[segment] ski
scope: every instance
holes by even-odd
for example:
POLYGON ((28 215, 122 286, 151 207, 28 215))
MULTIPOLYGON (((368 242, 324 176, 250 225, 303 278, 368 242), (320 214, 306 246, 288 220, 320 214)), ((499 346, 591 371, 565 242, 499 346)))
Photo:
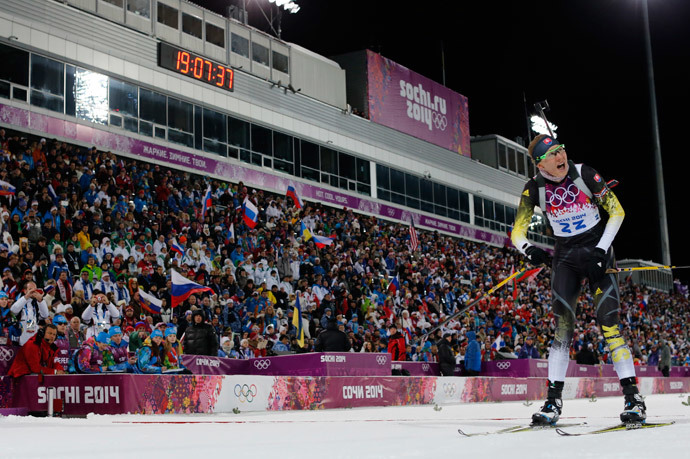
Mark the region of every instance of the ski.
POLYGON ((494 431, 485 432, 467 433, 461 429, 457 429, 459 434, 466 437, 481 436, 497 434, 505 434, 541 430, 550 430, 557 427, 569 427, 586 425, 586 423, 565 423, 567 424, 553 425, 521 425, 513 426, 494 431))
POLYGON ((674 420, 669 422, 655 423, 624 423, 613 426, 595 430, 593 431, 578 433, 569 433, 559 428, 555 428, 557 433, 562 436, 577 436, 597 434, 601 434, 610 432, 630 430, 635 430, 649 428, 654 428, 668 426, 675 424, 674 420))

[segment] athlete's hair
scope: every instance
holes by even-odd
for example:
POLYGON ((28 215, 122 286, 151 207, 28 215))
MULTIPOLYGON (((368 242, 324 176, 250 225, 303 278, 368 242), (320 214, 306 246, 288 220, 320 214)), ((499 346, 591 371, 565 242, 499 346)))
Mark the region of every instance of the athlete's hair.
POLYGON ((539 134, 531 141, 528 147, 528 153, 530 158, 536 167, 537 163, 534 159, 533 154, 534 147, 544 138, 549 136, 545 134, 539 134))

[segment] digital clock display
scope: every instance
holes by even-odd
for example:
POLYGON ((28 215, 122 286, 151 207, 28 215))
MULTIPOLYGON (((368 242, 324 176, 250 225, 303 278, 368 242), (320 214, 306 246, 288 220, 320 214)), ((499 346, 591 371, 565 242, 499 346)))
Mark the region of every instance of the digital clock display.
POLYGON ((158 65, 162 67, 175 72, 229 91, 234 91, 234 73, 232 69, 185 50, 177 48, 165 43, 159 42, 158 51, 158 65))

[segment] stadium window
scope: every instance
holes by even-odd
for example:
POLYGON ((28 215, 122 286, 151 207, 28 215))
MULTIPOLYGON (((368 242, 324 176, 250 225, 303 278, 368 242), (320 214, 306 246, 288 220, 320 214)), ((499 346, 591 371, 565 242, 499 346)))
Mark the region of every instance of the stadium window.
MULTIPOLYGON (((404 196, 405 193, 405 176, 404 172, 390 168, 390 190, 393 192, 398 193, 404 196)), ((403 196, 403 200, 402 204, 404 204, 404 198, 403 196)))
POLYGON ((213 24, 206 22, 206 41, 218 47, 225 48, 225 31, 224 29, 213 24))
POLYGON ((186 13, 182 13, 182 31, 187 34, 195 37, 201 40, 202 36, 202 20, 195 16, 186 13))
POLYGON ((363 184, 369 185, 371 181, 370 178, 370 173, 371 173, 369 161, 359 158, 356 159, 357 177, 357 181, 363 184))
POLYGON ((62 113, 64 110, 64 64, 60 62, 37 55, 31 53, 31 88, 30 103, 33 105, 62 113))
POLYGON ((174 98, 168 98, 168 127, 170 128, 189 133, 193 133, 193 105, 174 98))
POLYGON ((525 176, 526 171, 525 164, 527 157, 519 151, 517 153, 517 164, 518 168, 517 172, 522 176, 525 176))
POLYGON ((506 147, 505 145, 499 142, 498 147, 498 160, 499 168, 504 168, 505 170, 508 166, 507 167, 506 147))
POLYGON ((262 45, 252 41, 252 60, 265 66, 269 66, 269 52, 268 48, 262 45))
POLYGON ((226 118, 224 114, 203 108, 203 138, 218 142, 226 143, 227 139, 226 118))
POLYGON ((120 8, 123 8, 124 4, 124 0, 100 0, 103 1, 105 3, 111 4, 120 8))
POLYGON ((150 18, 150 0, 127 0, 127 10, 132 13, 146 18, 150 18))
POLYGON ((293 137, 283 133, 273 131, 273 154, 276 159, 286 162, 292 163, 294 159, 293 156, 293 137))
MULTIPOLYGON (((419 177, 405 173, 405 193, 407 197, 418 201, 420 195, 419 184, 419 177)), ((414 208, 418 208, 419 204, 414 208)))
POLYGON ((110 79, 109 94, 110 94, 109 101, 110 110, 125 115, 136 117, 138 117, 138 89, 136 85, 123 82, 112 78, 110 79))
POLYGON ((140 112, 140 118, 147 121, 161 125, 167 125, 167 111, 166 96, 158 93, 140 88, 139 92, 140 112))
POLYGON ((427 202, 425 203, 433 204, 433 182, 423 178, 420 182, 420 196, 421 200, 427 202))
POLYGON ((251 150, 258 153, 269 156, 272 156, 272 131, 264 127, 253 124, 251 126, 251 150))
POLYGON ((516 150, 513 148, 508 148, 507 152, 508 156, 508 169, 512 172, 517 172, 516 157, 516 150))
POLYGON ((321 147, 320 150, 320 163, 321 165, 320 170, 327 173, 337 175, 338 173, 338 169, 337 152, 331 148, 321 147))
POLYGON ((390 190, 390 185, 389 168, 378 163, 376 166, 377 188, 379 196, 381 195, 381 190, 390 190))
POLYGON ((283 73, 289 73, 289 60, 287 56, 276 51, 272 51, 272 57, 273 69, 274 69, 283 73))
MULTIPOLYGON (((449 210, 454 211, 458 211, 459 209, 458 190, 449 187, 446 189, 447 201, 447 206, 449 210)), ((458 217, 453 217, 456 218, 458 217)))
POLYGON ((0 43, 0 58, 3 65, 0 65, 0 80, 2 80, 23 86, 29 86, 29 54, 28 52, 4 45, 0 43))
POLYGON ((231 33, 231 51, 234 53, 249 59, 249 40, 243 36, 231 33))
POLYGON ((350 180, 356 180, 357 171, 356 170, 356 160, 354 156, 340 152, 339 155, 339 175, 350 180))
POLYGON ((94 123, 108 125, 108 76, 84 69, 77 68, 75 72, 73 88, 68 88, 74 92, 75 106, 75 114, 78 119, 86 120, 94 123))
POLYGON ((250 149, 250 126, 248 122, 231 117, 228 116, 228 143, 241 149, 248 150, 250 149))
POLYGON ((178 10, 161 2, 157 2, 157 21, 162 24, 175 29, 179 28, 178 10))

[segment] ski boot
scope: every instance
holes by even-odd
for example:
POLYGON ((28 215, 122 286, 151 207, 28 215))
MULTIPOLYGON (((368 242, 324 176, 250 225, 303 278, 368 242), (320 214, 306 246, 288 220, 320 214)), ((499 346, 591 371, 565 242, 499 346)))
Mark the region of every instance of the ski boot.
POLYGON ((559 420, 562 409, 562 401, 560 398, 556 399, 552 399, 548 398, 545 402, 540 411, 532 415, 532 421, 531 425, 538 426, 555 425, 559 420))
POLYGON ((541 426, 554 425, 558 422, 562 409, 562 401, 561 397, 564 384, 562 381, 550 382, 549 380, 547 399, 539 412, 533 414, 531 426, 541 426))
POLYGON ((638 389, 635 383, 637 378, 624 378, 621 382, 625 399, 624 411, 619 415, 623 424, 641 424, 645 422, 646 418, 646 406, 642 397, 639 393, 638 389))

